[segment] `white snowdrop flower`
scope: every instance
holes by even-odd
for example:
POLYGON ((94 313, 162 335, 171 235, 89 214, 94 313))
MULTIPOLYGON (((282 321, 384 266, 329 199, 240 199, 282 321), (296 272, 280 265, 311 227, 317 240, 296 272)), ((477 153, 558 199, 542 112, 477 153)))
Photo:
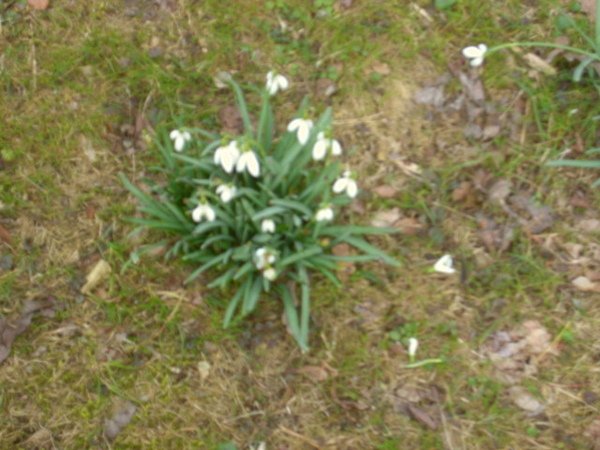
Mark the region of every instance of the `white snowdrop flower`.
POLYGON ((313 148, 312 155, 314 161, 321 160, 326 156, 328 150, 331 149, 332 155, 337 156, 342 155, 342 148, 338 140, 332 139, 327 138, 323 132, 319 132, 317 136, 317 140, 313 148))
POLYGON ((229 143, 228 145, 219 147, 216 150, 214 156, 214 163, 221 166, 226 173, 232 173, 233 170, 240 157, 240 152, 236 141, 234 140, 229 143))
POLYGON ((418 340, 415 338, 411 337, 408 341, 408 354, 411 359, 413 359, 416 354, 419 344, 418 340))
POLYGON ((255 153, 251 150, 242 153, 237 161, 236 166, 236 171, 239 173, 243 172, 246 170, 255 178, 260 175, 260 165, 255 153))
POLYGON ((186 143, 191 140, 191 136, 189 132, 185 131, 181 131, 176 129, 172 130, 169 136, 174 143, 174 147, 175 151, 180 152, 184 149, 186 143))
POLYGON ((232 185, 222 184, 217 187, 216 192, 220 197, 223 203, 227 203, 232 200, 235 195, 237 190, 235 186, 232 185))
POLYGON ((273 220, 269 219, 264 219, 261 224, 261 229, 263 233, 274 233, 275 231, 275 223, 273 220))
POLYGON ((275 269, 273 268, 268 268, 263 271, 263 275, 267 280, 272 281, 276 279, 277 275, 277 273, 275 269))
POLYGON ((334 217, 334 213, 331 207, 326 207, 318 210, 315 216, 316 221, 319 222, 325 221, 329 221, 333 220, 334 217))
POLYGON ((216 214, 213 208, 209 204, 205 203, 200 203, 192 212, 192 217, 195 222, 199 223, 205 218, 209 222, 215 221, 216 214))
POLYGON ((288 125, 287 130, 290 132, 296 132, 298 140, 303 146, 308 142, 310 135, 311 130, 313 126, 313 121, 311 120, 298 118, 291 121, 288 125))
POLYGON ((333 191, 338 194, 345 191, 348 196, 352 198, 356 197, 358 192, 358 188, 357 184, 355 180, 351 178, 351 174, 349 171, 345 171, 342 177, 336 180, 333 186, 333 191))
POLYGON ((446 254, 439 259, 435 264, 433 268, 436 272, 440 273, 449 274, 453 274, 457 271, 453 267, 453 260, 451 254, 446 254))
POLYGON ((266 88, 270 95, 275 95, 279 91, 285 90, 289 87, 289 83, 288 79, 284 76, 276 73, 270 70, 267 75, 266 88))
POLYGON ((462 53, 465 58, 469 60, 469 62, 472 67, 476 67, 482 65, 484 61, 485 55, 488 49, 488 47, 484 44, 480 44, 477 46, 470 46, 463 48, 462 53))
POLYGON ((255 263, 256 267, 260 270, 264 268, 266 265, 266 257, 267 249, 264 247, 260 247, 262 248, 257 249, 255 253, 255 263))

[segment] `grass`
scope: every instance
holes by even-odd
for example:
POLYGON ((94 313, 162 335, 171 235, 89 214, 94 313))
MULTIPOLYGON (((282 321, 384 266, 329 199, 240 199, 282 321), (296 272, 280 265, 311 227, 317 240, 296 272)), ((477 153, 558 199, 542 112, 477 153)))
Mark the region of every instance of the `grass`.
MULTIPOLYGON (((484 77, 490 98, 519 98, 524 102, 523 139, 518 144, 502 137, 487 145, 465 142, 460 123, 430 119, 410 102, 412 92, 458 61, 461 46, 478 42, 495 43, 523 38, 550 39, 566 31, 555 28, 559 10, 569 7, 565 2, 545 0, 534 8, 516 0, 499 6, 466 0, 441 13, 420 2, 434 22, 406 3, 355 1, 347 10, 332 2, 253 2, 232 2, 179 0, 162 10, 151 2, 106 0, 98 2, 54 1, 50 10, 33 13, 19 0, 2 28, 0 130, 2 224, 13 237, 0 251, 14 256, 14 269, 0 272, 0 312, 4 317, 18 312, 25 299, 51 294, 65 307, 52 318, 36 317, 30 329, 18 338, 0 373, 0 449, 36 447, 26 441, 39 429, 48 429, 57 448, 214 448, 231 440, 241 449, 265 440, 270 448, 519 448, 588 448, 582 431, 597 415, 597 405, 584 403, 583 394, 598 387, 596 339, 600 312, 591 295, 569 289, 570 272, 561 272, 545 248, 524 233, 518 234, 509 252, 494 255, 488 268, 473 264, 477 213, 451 201, 452 186, 482 169, 532 190, 539 202, 552 205, 560 218, 549 232, 592 249, 593 237, 577 232, 568 199, 580 189, 597 211, 599 194, 586 188, 594 177, 584 171, 544 168, 542 164, 578 142, 592 148, 597 132, 598 101, 591 84, 572 85, 566 62, 557 77, 530 78, 520 58, 506 51, 485 64, 484 77), (364 201, 368 214, 393 207, 426 219, 431 233, 385 241, 404 261, 404 268, 391 270, 374 265, 360 266, 340 291, 321 281, 316 285, 311 353, 302 357, 285 331, 277 306, 266 301, 251 322, 224 331, 219 326, 226 293, 204 291, 202 282, 183 289, 189 267, 152 258, 119 272, 135 242, 121 219, 133 210, 115 176, 122 171, 137 179, 155 160, 151 149, 127 153, 122 142, 130 137, 121 130, 143 111, 153 127, 170 119, 175 113, 209 128, 219 127, 215 116, 231 95, 214 87, 213 76, 222 69, 246 83, 259 83, 272 66, 290 75, 296 88, 281 103, 291 105, 308 93, 318 108, 333 103, 344 144, 362 174, 366 191, 379 183, 398 184, 402 192, 395 198, 364 201), (528 417, 509 400, 506 386, 494 379, 492 366, 475 354, 488 336, 529 319, 537 319, 560 341, 561 355, 546 360, 524 386, 538 398, 547 400, 546 417, 528 417), (432 415, 445 411, 446 422, 433 431, 393 406, 400 387, 435 389, 442 393, 439 405, 423 398, 418 405, 432 415), (123 399, 138 406, 134 418, 111 445, 102 438, 103 422, 123 399), (464 256, 467 279, 438 277, 426 270, 445 251, 464 256), (100 256, 110 263, 114 273, 93 294, 84 298, 78 292, 85 275, 100 256), (419 358, 444 358, 444 364, 409 370, 401 342, 414 334, 420 339, 419 358), (396 147, 404 158, 432 172, 428 182, 411 179, 387 163, 396 147), (338 93, 332 98, 319 97, 315 84, 324 77, 336 82, 338 93), (328 378, 317 382, 297 371, 305 366, 324 367, 328 378), (96 154, 93 162, 82 150, 80 135, 88 139, 96 154), (432 152, 434 136, 443 137, 449 150, 432 152), (209 361, 210 375, 202 381, 196 364, 209 361), (381 62, 390 66, 387 76, 374 70, 381 62), (156 57, 148 50, 154 46, 161 48, 156 57), (459 150, 474 145, 474 154, 459 150)), ((480 210, 501 221, 502 211, 485 203, 480 210)))

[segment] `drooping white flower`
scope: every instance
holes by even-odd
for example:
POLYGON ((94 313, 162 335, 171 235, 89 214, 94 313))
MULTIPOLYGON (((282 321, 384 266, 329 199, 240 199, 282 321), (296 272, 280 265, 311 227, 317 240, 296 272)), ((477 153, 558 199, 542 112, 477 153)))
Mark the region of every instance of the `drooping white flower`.
POLYGON ((192 212, 192 217, 195 222, 199 223, 205 218, 209 222, 215 221, 216 214, 213 208, 209 204, 205 203, 200 203, 192 212))
POLYGON ((333 186, 333 191, 338 194, 345 191, 348 196, 352 198, 356 197, 358 192, 358 188, 357 184, 355 180, 351 178, 351 174, 350 171, 345 171, 342 177, 336 180, 333 186))
POLYGON ((262 270, 272 264, 276 261, 276 257, 273 251, 265 247, 261 247, 255 251, 254 260, 257 269, 262 270))
POLYGON ((240 151, 237 144, 237 141, 233 140, 227 145, 218 147, 215 152, 214 157, 214 163, 221 166, 226 173, 232 173, 233 170, 240 157, 240 151))
POLYGON ((413 359, 416 354, 419 344, 418 340, 415 338, 411 337, 408 341, 408 354, 411 359, 413 359))
POLYGON ((270 71, 267 75, 266 88, 270 95, 274 95, 280 90, 286 90, 289 86, 289 82, 285 76, 275 73, 277 72, 270 71))
POLYGON ((453 260, 451 254, 446 254, 441 257, 435 264, 433 268, 436 272, 440 273, 449 274, 454 274, 456 271, 453 266, 453 260))
POLYGON ((313 148, 312 154, 313 160, 322 160, 326 155, 328 150, 331 149, 331 155, 338 156, 342 154, 342 148, 338 140, 327 138, 323 132, 319 132, 317 136, 317 140, 313 148))
POLYGON ((175 129, 171 131, 169 135, 170 139, 174 141, 174 147, 175 151, 180 152, 184 149, 186 143, 191 140, 191 136, 189 132, 175 129))
POLYGON ((236 171, 239 173, 243 172, 247 170, 252 176, 256 178, 260 175, 260 165, 255 153, 251 150, 243 152, 237 161, 236 166, 236 171))
POLYGON ((469 62, 472 67, 476 67, 482 65, 484 61, 485 55, 488 49, 488 47, 484 44, 480 44, 477 46, 469 46, 462 49, 462 53, 465 58, 469 60, 469 62))
POLYGON ((311 130, 313 126, 313 120, 298 118, 291 121, 288 125, 287 130, 290 132, 296 132, 298 141, 303 145, 307 143, 309 139, 311 130))
POLYGON ((220 197, 223 203, 227 203, 232 200, 235 195, 237 190, 235 186, 232 185, 222 184, 217 187, 216 192, 220 197))
POLYGON ((269 219, 264 219, 261 224, 261 229, 263 233, 274 233, 275 231, 275 223, 273 220, 269 219))
POLYGON ((263 273, 264 278, 270 281, 272 281, 276 279, 277 275, 277 273, 275 269, 270 267, 264 270, 263 273))
POLYGON ((333 220, 334 216, 334 213, 331 207, 325 207, 318 210, 315 216, 316 221, 319 222, 325 221, 329 221, 333 220))

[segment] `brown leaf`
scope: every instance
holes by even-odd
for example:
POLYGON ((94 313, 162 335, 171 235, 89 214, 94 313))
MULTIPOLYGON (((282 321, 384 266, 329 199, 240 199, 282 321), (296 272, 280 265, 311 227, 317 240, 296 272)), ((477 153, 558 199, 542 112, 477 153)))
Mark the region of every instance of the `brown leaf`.
POLYGON ((460 82, 467 97, 467 98, 471 100, 477 104, 482 104, 485 100, 485 93, 482 80, 476 75, 470 76, 463 72, 459 72, 458 77, 460 82))
POLYGON ((398 190, 395 188, 391 186, 387 185, 383 185, 376 187, 373 189, 373 193, 382 198, 386 199, 393 198, 398 194, 398 190))
POLYGON ((223 132, 232 134, 236 135, 242 133, 244 128, 242 119, 241 115, 239 111, 236 106, 231 105, 227 105, 220 109, 218 115, 221 125, 223 132))
POLYGON ((375 62, 372 66, 372 70, 376 73, 380 75, 386 76, 392 73, 389 65, 387 63, 381 62, 375 62))
POLYGON ((510 246, 514 237, 514 231, 512 227, 508 225, 497 225, 492 219, 488 219, 480 216, 478 219, 480 230, 478 234, 483 244, 489 252, 502 252, 507 250, 510 246))
POLYGON ((82 294, 86 294, 90 292, 101 283, 104 279, 108 277, 112 270, 110 266, 105 260, 101 259, 96 264, 87 276, 85 285, 81 289, 82 294))
POLYGON ((512 183, 508 180, 500 179, 490 187, 488 194, 490 200, 499 203, 503 203, 511 192, 512 187, 512 183))
POLYGON ((404 217, 406 218, 402 218, 395 222, 394 227, 399 229, 402 234, 409 235, 416 235, 426 229, 426 225, 421 222, 416 218, 408 217, 404 217))
POLYGON ((584 432, 584 436, 590 441, 591 447, 592 450, 600 450, 600 418, 597 418, 591 422, 586 428, 584 432))
POLYGON ((296 372, 306 377, 311 381, 316 382, 322 382, 328 379, 329 375, 327 370, 320 366, 315 366, 307 365, 296 370, 296 372))
POLYGON ((464 201, 467 197, 471 196, 473 192, 473 187, 471 183, 467 181, 460 182, 460 184, 452 193, 452 201, 459 202, 464 201))
POLYGON ((327 78, 321 78, 317 80, 315 85, 315 89, 317 93, 320 97, 330 97, 337 92, 337 87, 334 81, 327 78))
POLYGON ((340 0, 339 2, 341 7, 345 9, 349 9, 351 6, 352 8, 353 0, 340 0))
POLYGON ((490 359, 496 370, 495 375, 500 381, 510 384, 514 384, 525 377, 537 373, 538 360, 547 354, 557 354, 551 336, 545 328, 537 321, 527 321, 510 331, 497 331, 491 335, 481 348, 481 353, 490 359))
POLYGON ((520 386, 514 386, 509 389, 509 394, 512 400, 518 407, 531 414, 534 415, 541 413, 544 409, 544 405, 540 402, 531 394, 524 388, 520 386))
POLYGON ((31 8, 35 10, 46 10, 49 6, 49 0, 28 0, 28 3, 31 8))
POLYGON ((523 57, 529 66, 534 69, 544 74, 552 76, 556 75, 557 71, 554 67, 534 53, 526 53, 523 57))
POLYGON ((436 108, 441 108, 445 102, 444 85, 438 85, 434 86, 428 86, 421 89, 415 93, 413 99, 415 103, 423 105, 432 106, 436 108))
POLYGON ((411 418, 432 430, 437 430, 438 425, 435 419, 428 413, 424 410, 414 405, 415 404, 407 403, 407 410, 411 418))
POLYGON ((137 408, 133 403, 127 401, 120 405, 116 408, 112 417, 104 421, 104 434, 107 439, 111 441, 115 439, 117 435, 121 432, 123 428, 129 424, 135 413, 137 408))
POLYGON ((580 0, 580 3, 582 11, 584 12, 593 20, 595 19, 596 7, 596 0, 580 0))
POLYGON ((399 208, 392 208, 394 209, 379 211, 371 221, 371 225, 377 227, 391 227, 403 216, 399 208))
POLYGON ((5 319, 0 317, 0 364, 8 357, 13 343, 17 336, 23 333, 30 326, 33 316, 38 312, 48 316, 53 310, 54 300, 51 296, 44 300, 29 300, 24 303, 20 317, 10 323, 5 319))
POLYGON ((600 284, 592 282, 588 277, 584 276, 580 276, 571 281, 574 286, 581 291, 588 292, 600 292, 600 284))
POLYGON ((588 233, 596 233, 600 232, 600 220, 596 219, 585 219, 577 221, 576 226, 578 230, 588 233))
POLYGON ((10 244, 11 240, 11 235, 9 231, 2 225, 0 223, 0 240, 8 244, 10 244))
POLYGON ((33 449, 37 449, 52 448, 52 434, 48 429, 42 428, 32 434, 25 442, 25 447, 33 449))

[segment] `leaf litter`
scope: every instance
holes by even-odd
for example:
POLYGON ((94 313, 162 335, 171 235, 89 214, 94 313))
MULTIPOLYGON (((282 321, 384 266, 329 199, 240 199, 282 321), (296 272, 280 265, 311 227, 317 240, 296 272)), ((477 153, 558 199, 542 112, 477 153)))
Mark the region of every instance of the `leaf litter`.
POLYGON ((105 420, 103 432, 105 437, 110 441, 114 440, 117 436, 131 421, 137 409, 135 405, 130 400, 119 404, 114 407, 112 417, 105 420))
POLYGON ((4 318, 0 317, 0 365, 9 355, 13 344, 16 338, 26 330, 31 324, 33 317, 38 314, 51 318, 54 314, 56 305, 53 297, 49 297, 45 299, 34 299, 26 301, 23 306, 20 316, 14 320, 10 321, 4 318))

